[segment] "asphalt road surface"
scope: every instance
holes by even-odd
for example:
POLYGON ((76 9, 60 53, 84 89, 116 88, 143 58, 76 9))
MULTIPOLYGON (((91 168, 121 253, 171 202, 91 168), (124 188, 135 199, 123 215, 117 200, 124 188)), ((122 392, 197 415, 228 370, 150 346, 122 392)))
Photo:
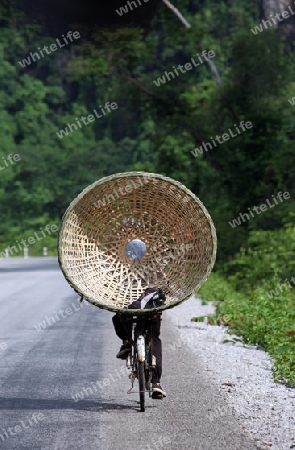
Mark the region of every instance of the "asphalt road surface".
POLYGON ((163 347, 163 370, 162 385, 167 393, 167 398, 160 400, 147 399, 146 413, 140 413, 138 393, 128 395, 127 391, 131 386, 124 362, 115 358, 120 342, 113 330, 111 319, 113 314, 84 302, 79 310, 78 297, 65 280, 55 258, 30 258, 26 260, 10 258, 0 262, 0 450, 64 450, 96 449, 107 450, 220 450, 251 450, 257 448, 243 433, 230 409, 226 410, 217 388, 210 383, 185 345, 177 346, 169 345, 179 341, 180 335, 176 328, 163 313, 162 337, 163 347))

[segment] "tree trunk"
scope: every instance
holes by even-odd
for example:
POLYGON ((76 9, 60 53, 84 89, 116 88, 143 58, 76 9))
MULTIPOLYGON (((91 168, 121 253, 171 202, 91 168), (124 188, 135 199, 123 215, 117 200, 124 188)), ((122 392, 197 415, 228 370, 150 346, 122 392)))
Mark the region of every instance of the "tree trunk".
POLYGON ((287 46, 290 51, 292 44, 295 40, 295 6, 293 0, 262 0, 261 4, 262 14, 264 20, 270 20, 273 27, 279 29, 281 34, 285 35, 287 42, 287 46), (288 18, 283 18, 282 14, 285 10, 288 14, 288 18), (279 19, 271 20, 279 12, 279 19))

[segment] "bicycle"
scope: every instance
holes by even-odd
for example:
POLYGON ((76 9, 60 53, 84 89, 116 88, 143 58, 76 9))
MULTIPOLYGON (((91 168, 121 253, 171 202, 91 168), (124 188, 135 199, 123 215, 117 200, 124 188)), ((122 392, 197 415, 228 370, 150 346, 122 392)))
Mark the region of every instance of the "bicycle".
POLYGON ((132 317, 132 352, 127 356, 126 365, 131 371, 129 378, 132 384, 131 388, 127 392, 127 394, 134 393, 133 388, 135 379, 138 379, 139 385, 140 411, 145 413, 145 395, 147 391, 150 397, 152 396, 151 383, 154 368, 156 367, 156 358, 153 354, 152 344, 153 328, 155 317, 159 316, 162 313, 156 313, 154 312, 146 317, 132 317))

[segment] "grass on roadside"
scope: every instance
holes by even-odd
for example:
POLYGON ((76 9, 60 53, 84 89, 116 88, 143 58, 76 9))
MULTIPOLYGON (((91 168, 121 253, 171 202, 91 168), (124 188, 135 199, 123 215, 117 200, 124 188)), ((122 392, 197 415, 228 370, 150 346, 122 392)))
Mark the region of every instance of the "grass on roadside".
POLYGON ((249 294, 237 292, 225 278, 217 273, 212 273, 207 281, 197 294, 206 301, 214 301, 216 305, 216 315, 209 318, 209 323, 229 325, 229 333, 241 336, 245 343, 255 345, 267 351, 274 360, 273 374, 275 381, 295 386, 295 289, 291 288, 271 298, 268 293, 277 286, 276 281, 272 282, 272 286, 257 287, 249 294))

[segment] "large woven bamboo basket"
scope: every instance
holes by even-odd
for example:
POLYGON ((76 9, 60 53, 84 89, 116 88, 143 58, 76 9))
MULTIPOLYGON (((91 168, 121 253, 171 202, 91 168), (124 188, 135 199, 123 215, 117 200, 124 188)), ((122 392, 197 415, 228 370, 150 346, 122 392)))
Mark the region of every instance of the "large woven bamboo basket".
MULTIPOLYGON (((71 286, 89 302, 97 306, 111 311, 128 313, 127 306, 139 297, 146 287, 161 287, 166 295, 166 304, 156 310, 161 310, 173 307, 192 296, 207 279, 214 265, 216 254, 216 234, 214 225, 204 205, 193 193, 180 183, 172 179, 157 174, 141 172, 129 172, 116 174, 103 178, 84 189, 70 204, 63 218, 59 236, 58 250, 60 267, 71 286), (146 253, 141 259, 132 260, 126 251, 126 247, 132 240, 140 240, 146 245, 146 253)), ((130 314, 145 314, 151 310, 129 310, 130 314)))

